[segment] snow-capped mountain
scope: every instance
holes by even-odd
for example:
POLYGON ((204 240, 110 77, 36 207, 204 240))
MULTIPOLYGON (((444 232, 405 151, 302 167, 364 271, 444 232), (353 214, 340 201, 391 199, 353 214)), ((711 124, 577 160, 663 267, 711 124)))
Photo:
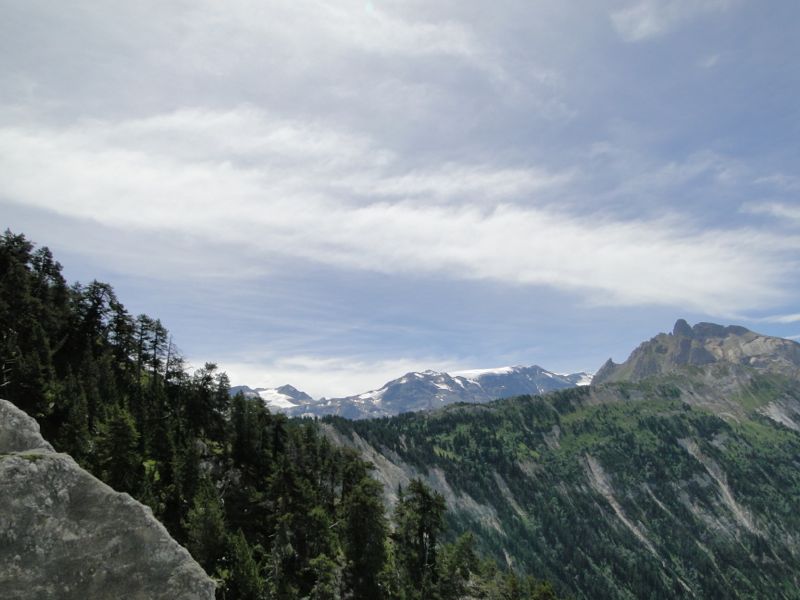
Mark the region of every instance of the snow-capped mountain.
POLYGON ((257 395, 266 401, 270 408, 294 416, 314 416, 337 415, 353 419, 389 416, 412 411, 429 410, 457 402, 482 403, 505 397, 529 394, 540 394, 555 390, 590 384, 592 376, 588 373, 558 374, 535 365, 528 367, 522 366, 460 371, 449 373, 433 371, 411 372, 387 383, 378 389, 349 397, 314 400, 288 385, 276 390, 261 389, 253 390, 244 386, 232 389, 232 394, 240 390, 247 395, 257 395), (298 394, 288 394, 287 389, 292 390, 298 394))
POLYGON ((285 385, 278 388, 251 388, 247 386, 238 386, 232 387, 230 391, 232 396, 240 392, 247 397, 258 397, 262 399, 267 407, 276 412, 286 412, 298 407, 306 405, 315 401, 312 397, 290 385, 285 385))

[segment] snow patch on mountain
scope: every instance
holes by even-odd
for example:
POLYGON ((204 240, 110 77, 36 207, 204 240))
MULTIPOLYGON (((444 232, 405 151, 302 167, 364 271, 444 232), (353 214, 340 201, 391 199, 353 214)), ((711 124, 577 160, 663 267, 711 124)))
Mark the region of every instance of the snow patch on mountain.
POLYGON ((289 396, 280 392, 275 389, 262 389, 257 391, 259 396, 265 402, 268 407, 279 409, 289 409, 297 407, 299 404, 289 396))
POLYGON ((453 377, 461 377, 472 380, 478 379, 485 375, 499 375, 511 373, 518 369, 522 369, 525 368, 520 366, 514 367, 508 366, 506 367, 501 367, 485 369, 477 369, 465 370, 450 372, 448 374, 453 377))

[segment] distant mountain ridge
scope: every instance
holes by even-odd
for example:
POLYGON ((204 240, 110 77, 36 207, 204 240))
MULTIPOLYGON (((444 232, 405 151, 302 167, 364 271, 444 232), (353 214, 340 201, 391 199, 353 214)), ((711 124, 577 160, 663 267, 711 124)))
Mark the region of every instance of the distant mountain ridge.
POLYGON ((310 396, 288 385, 273 389, 238 386, 231 389, 232 395, 240 391, 247 396, 257 396, 262 398, 270 409, 294 416, 319 416, 334 415, 355 419, 390 416, 408 412, 430 410, 458 402, 483 403, 505 397, 529 394, 537 394, 589 384, 593 378, 589 373, 558 374, 534 365, 527 367, 521 366, 459 371, 450 373, 428 370, 421 372, 409 372, 377 389, 348 397, 313 400, 310 396))

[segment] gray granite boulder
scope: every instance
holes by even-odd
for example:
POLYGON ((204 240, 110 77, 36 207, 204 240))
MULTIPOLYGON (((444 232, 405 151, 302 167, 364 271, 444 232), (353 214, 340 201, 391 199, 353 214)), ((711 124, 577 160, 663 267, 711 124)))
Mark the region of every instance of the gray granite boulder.
POLYGON ((117 492, 85 471, 69 455, 57 453, 41 436, 36 421, 7 401, 0 400, 0 597, 5 600, 72 599, 171 599, 214 599, 215 585, 185 549, 177 543, 154 517, 150 509, 126 494, 117 492))

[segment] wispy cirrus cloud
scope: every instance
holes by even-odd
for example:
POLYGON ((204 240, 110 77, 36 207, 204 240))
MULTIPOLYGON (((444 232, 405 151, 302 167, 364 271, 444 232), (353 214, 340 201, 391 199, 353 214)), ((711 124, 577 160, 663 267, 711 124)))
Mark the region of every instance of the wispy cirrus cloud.
POLYGON ((613 12, 611 18, 613 24, 618 33, 626 42, 639 42, 666 34, 691 19, 715 13, 724 12, 736 4, 738 0, 641 0, 627 7, 613 12))
POLYGON ((800 225, 800 205, 780 202, 752 202, 744 205, 741 210, 751 214, 757 214, 770 216, 780 220, 786 224, 795 226, 800 225))
POLYGON ((784 324, 795 323, 800 322, 800 313, 795 314, 777 315, 766 317, 760 319, 761 322, 770 323, 775 323, 784 324))
POLYGON ((198 240, 209 240, 246 247, 266 265, 287 256, 340 268, 382 273, 431 273, 454 279, 486 280, 567 290, 594 304, 615 305, 655 304, 688 306, 701 311, 734 313, 781 300, 780 283, 791 267, 781 257, 797 247, 795 240, 752 229, 700 229, 681 216, 621 219, 610 215, 582 215, 554 208, 553 196, 569 192, 570 176, 538 167, 514 167, 465 163, 410 170, 391 152, 369 137, 343 132, 321 123, 311 125, 288 121, 249 107, 236 111, 179 111, 142 120, 84 123, 74 128, 5 128, 0 131, 0 194, 8 200, 112 226, 172 232, 198 240))

